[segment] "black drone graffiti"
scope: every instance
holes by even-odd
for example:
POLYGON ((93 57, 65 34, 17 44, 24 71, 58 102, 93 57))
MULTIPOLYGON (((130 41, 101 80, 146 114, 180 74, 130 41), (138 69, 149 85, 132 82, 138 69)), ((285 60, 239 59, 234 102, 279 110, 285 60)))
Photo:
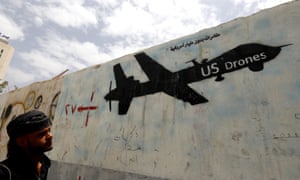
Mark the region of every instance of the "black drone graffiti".
MULTIPOLYGON (((292 44, 283 45, 275 47, 254 43, 240 45, 229 51, 211 60, 205 59, 200 63, 195 60, 188 61, 193 63, 193 66, 174 72, 170 71, 158 63, 153 59, 143 52, 136 54, 135 57, 137 61, 150 80, 142 83, 138 80, 134 80, 134 76, 126 77, 126 76, 120 64, 116 64, 113 68, 116 82, 116 88, 111 90, 111 83, 109 93, 106 94, 104 98, 111 103, 113 101, 119 101, 118 115, 122 115, 126 114, 134 97, 138 97, 156 93, 159 92, 163 92, 171 96, 194 105, 209 102, 206 98, 188 86, 188 84, 213 77, 216 77, 215 81, 220 81, 224 80, 223 74, 239 70, 248 67, 252 72, 261 71, 265 68, 263 64, 275 58, 280 52, 282 47, 288 46, 292 44)), ((111 109, 111 104, 110 105, 110 111, 111 109)))

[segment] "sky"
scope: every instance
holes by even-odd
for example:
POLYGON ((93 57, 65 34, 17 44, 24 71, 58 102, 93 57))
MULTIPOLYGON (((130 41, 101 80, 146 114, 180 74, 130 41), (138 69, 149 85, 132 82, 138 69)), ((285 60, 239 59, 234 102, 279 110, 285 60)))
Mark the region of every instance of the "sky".
POLYGON ((0 33, 4 34, 9 37, 8 43, 16 49, 4 79, 8 82, 7 91, 22 87, 38 81, 49 80, 68 69, 66 74, 75 72, 91 66, 104 63, 125 55, 194 33, 204 29, 213 27, 240 17, 248 16, 264 9, 273 7, 291 0, 174 0, 25 0, 0 0, 0 33))

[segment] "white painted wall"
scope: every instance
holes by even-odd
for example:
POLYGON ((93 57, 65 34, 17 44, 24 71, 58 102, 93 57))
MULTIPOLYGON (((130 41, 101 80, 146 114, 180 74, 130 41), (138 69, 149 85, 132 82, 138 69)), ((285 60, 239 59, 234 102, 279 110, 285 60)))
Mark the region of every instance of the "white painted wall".
MULTIPOLYGON (((33 108, 39 96, 43 97, 42 104, 38 108, 53 116, 54 149, 49 154, 54 163, 51 179, 120 179, 164 178, 171 179, 238 179, 261 180, 298 179, 300 175, 300 80, 299 76, 300 68, 300 22, 300 1, 294 2, 264 11, 248 17, 239 19, 184 37, 123 57, 102 65, 97 65, 66 76, 61 79, 37 83, 0 96, 0 101, 2 114, 0 130, 0 156, 5 157, 5 146, 7 139, 5 128, 8 121, 15 115, 33 108), (128 112, 123 115, 118 115, 118 101, 112 101, 112 112, 109 111, 109 103, 103 98, 110 90, 110 82, 112 82, 111 90, 117 88, 113 69, 119 62, 127 77, 132 76, 141 83, 148 82, 149 78, 134 56, 142 51, 167 70, 175 72, 195 66, 187 61, 195 59, 200 63, 206 58, 198 67, 211 68, 211 75, 187 84, 191 88, 200 95, 206 98, 209 102, 193 105, 159 91, 152 94, 143 95, 132 99, 128 112), (263 70, 255 72, 248 69, 249 65, 256 66, 264 64, 263 70), (236 57, 221 59, 220 55, 232 51, 236 57), (221 65, 236 62, 236 68, 232 69, 227 65, 223 73, 221 65), (253 62, 247 61, 241 57, 249 52, 253 62), (217 82, 215 77, 222 72, 225 79, 217 82), (10 113, 5 114, 9 105, 13 107, 10 113), (254 46, 249 43, 258 43, 259 49, 254 46), (293 44, 282 48, 278 46, 293 44), (240 44, 245 50, 239 49, 240 44), (271 58, 272 53, 278 54, 271 58)), ((152 66, 152 72, 159 74, 162 70, 152 66)), ((122 92, 121 97, 125 96, 126 92, 122 92)), ((126 82, 129 91, 130 83, 126 82)), ((191 79, 190 75, 184 79, 191 79)), ((164 88, 170 87, 164 84, 164 88)))

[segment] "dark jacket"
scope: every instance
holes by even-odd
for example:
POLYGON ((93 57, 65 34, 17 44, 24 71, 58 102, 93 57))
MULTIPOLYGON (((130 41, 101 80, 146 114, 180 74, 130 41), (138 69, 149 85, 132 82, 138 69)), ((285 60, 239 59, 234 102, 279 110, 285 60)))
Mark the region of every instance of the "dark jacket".
MULTIPOLYGON (((48 170, 51 164, 50 160, 49 159, 46 155, 42 155, 41 161, 42 165, 41 172, 40 176, 38 176, 36 168, 28 157, 20 152, 18 153, 13 153, 15 154, 10 156, 5 160, 1 162, 0 163, 1 164, 3 164, 9 168, 11 173, 11 180, 46 180, 47 178, 48 170)), ((8 171, 4 168, 0 166, 0 180, 9 180, 8 171)))

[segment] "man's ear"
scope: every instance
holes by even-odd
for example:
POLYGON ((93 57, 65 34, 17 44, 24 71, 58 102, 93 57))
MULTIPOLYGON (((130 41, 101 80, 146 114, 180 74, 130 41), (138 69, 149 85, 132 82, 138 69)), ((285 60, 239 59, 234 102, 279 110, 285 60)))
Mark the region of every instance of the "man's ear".
POLYGON ((27 147, 27 141, 25 136, 21 136, 16 138, 16 143, 22 148, 23 148, 27 147))

